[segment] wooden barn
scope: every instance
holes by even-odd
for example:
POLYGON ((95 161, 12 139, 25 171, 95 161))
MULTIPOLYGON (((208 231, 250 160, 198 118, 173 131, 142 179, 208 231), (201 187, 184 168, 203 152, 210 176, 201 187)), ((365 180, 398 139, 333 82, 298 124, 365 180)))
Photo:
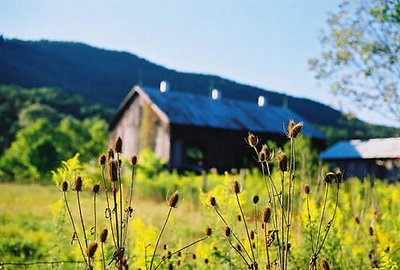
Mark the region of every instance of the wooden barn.
POLYGON ((398 138, 388 138, 378 139, 360 140, 342 141, 335 144, 322 153, 321 153, 320 158, 333 166, 341 168, 346 178, 353 177, 357 177, 361 179, 370 175, 382 179, 386 179, 392 181, 400 181, 400 137, 398 138))
MULTIPOLYGON (((160 89, 142 86, 134 86, 120 106, 109 127, 111 142, 120 135, 124 142, 123 151, 128 155, 136 154, 147 148, 152 150, 167 163, 169 169, 188 170, 196 170, 215 168, 221 171, 236 168, 248 167, 255 163, 252 153, 245 143, 248 131, 252 131, 260 137, 276 141, 279 145, 285 141, 284 130, 290 118, 296 121, 304 121, 300 116, 286 108, 268 105, 266 99, 261 96, 253 103, 237 100, 223 98, 217 89, 213 89, 210 93, 210 97, 168 89, 167 82, 161 82, 160 89)), ((319 146, 323 145, 326 137, 307 123, 304 123, 303 133, 311 137, 319 146)))

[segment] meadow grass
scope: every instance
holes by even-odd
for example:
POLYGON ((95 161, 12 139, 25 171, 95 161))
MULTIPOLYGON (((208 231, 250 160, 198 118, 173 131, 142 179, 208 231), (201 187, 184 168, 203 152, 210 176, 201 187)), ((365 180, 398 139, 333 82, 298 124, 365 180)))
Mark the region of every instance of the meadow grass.
MULTIPOLYGON (((398 269, 400 262, 400 214, 400 185, 396 183, 389 183, 370 178, 362 182, 355 179, 342 183, 342 187, 336 220, 323 248, 320 257, 328 261, 332 269, 390 269, 398 269)), ((1 262, 20 262, 58 260, 82 260, 76 245, 70 246, 72 230, 65 212, 62 214, 61 192, 52 185, 45 186, 32 184, 2 183, 0 187, 0 246, 1 262)), ((160 243, 159 255, 165 254, 164 245, 171 251, 203 235, 205 226, 211 226, 213 234, 210 240, 186 251, 181 257, 171 258, 174 265, 180 260, 181 266, 186 265, 184 269, 243 269, 239 256, 227 244, 223 234, 224 228, 209 205, 210 196, 215 196, 222 212, 235 229, 238 235, 244 236, 243 223, 237 220, 238 212, 230 186, 232 175, 218 177, 218 184, 207 193, 201 193, 193 204, 191 196, 182 195, 182 200, 166 229, 164 236, 160 243), (196 259, 191 258, 196 253, 196 259)), ((139 268, 143 266, 145 244, 154 243, 166 213, 167 206, 165 201, 157 198, 134 195, 134 215, 130 226, 128 250, 132 267, 139 268)), ((295 205, 293 237, 292 242, 292 252, 288 258, 292 269, 307 269, 311 252, 308 230, 309 232, 305 195, 299 203, 295 205)), ((253 206, 252 199, 255 194, 259 195, 259 211, 267 202, 265 193, 261 192, 263 185, 262 178, 253 173, 247 177, 241 196, 245 214, 252 230, 254 222, 252 215, 253 206)), ((313 222, 317 222, 321 199, 317 181, 310 181, 310 208, 314 218, 313 222)), ((89 192, 83 192, 83 213, 91 213, 92 198, 89 192)), ((75 265, 63 265, 58 268, 49 266, 28 267, 28 269, 84 269, 83 262, 79 268, 75 265)), ((108 224, 99 210, 99 227, 108 224)), ((103 196, 99 196, 99 205, 105 205, 103 196)), ((110 243, 106 243, 106 252, 111 253, 110 243)), ((88 214, 87 222, 91 224, 92 220, 88 214)), ((20 269, 9 266, 4 269, 20 269)), ((333 199, 328 199, 328 204, 332 203, 333 199)), ((78 217, 75 209, 74 214, 78 217)))

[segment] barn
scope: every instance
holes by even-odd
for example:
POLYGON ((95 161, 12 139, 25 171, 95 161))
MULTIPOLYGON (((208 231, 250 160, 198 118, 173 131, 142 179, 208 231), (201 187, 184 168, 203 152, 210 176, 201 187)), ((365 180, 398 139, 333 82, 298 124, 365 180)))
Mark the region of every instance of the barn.
POLYGON ((323 161, 327 162, 332 166, 339 167, 343 171, 346 178, 353 177, 357 177, 361 179, 369 175, 374 176, 380 179, 386 179, 392 181, 400 181, 400 137, 396 138, 382 138, 363 140, 358 140, 342 141, 335 144, 321 153, 320 157, 323 161))
MULTIPOLYGON (((284 131, 289 119, 305 122, 301 117, 287 108, 269 105, 266 99, 262 96, 253 102, 225 99, 217 89, 212 89, 209 96, 201 95, 169 89, 168 83, 162 81, 159 88, 143 86, 134 86, 121 104, 109 126, 111 143, 118 135, 124 140, 124 152, 128 155, 136 154, 146 148, 152 150, 165 161, 169 169, 188 170, 196 170, 215 168, 220 171, 251 166, 254 162, 253 156, 246 144, 244 139, 250 130, 262 138, 267 138, 281 144, 285 141, 284 131)), ((311 138, 318 145, 322 147, 325 141, 325 136, 307 123, 304 123, 303 133, 311 138)))

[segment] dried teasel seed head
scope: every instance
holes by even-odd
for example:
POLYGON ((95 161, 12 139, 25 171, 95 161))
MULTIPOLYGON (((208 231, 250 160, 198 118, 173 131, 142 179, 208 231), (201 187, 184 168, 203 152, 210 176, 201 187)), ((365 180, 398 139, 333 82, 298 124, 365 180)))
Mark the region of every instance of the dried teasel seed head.
POLYGON ((211 236, 212 232, 212 229, 209 227, 208 226, 205 230, 205 231, 206 236, 211 236))
POLYGON ((179 199, 179 195, 178 191, 176 191, 169 197, 167 202, 170 207, 175 208, 177 204, 179 199))
POLYGON ((168 248, 167 244, 164 244, 163 247, 164 250, 167 250, 168 248))
POLYGON ((192 255, 192 259, 195 260, 196 258, 196 254, 194 252, 192 255))
POLYGON ((177 260, 176 263, 177 266, 180 266, 181 265, 181 261, 179 260, 177 260))
POLYGON ((226 226, 224 229, 224 234, 227 238, 228 237, 231 235, 231 231, 230 227, 226 226))
POLYGON ((256 147, 258 143, 258 139, 255 135, 250 132, 248 132, 247 142, 249 146, 254 147, 256 147))
POLYGON ((255 239, 255 233, 252 229, 250 232, 250 239, 253 240, 255 239))
POLYGON ((281 172, 283 172, 287 171, 287 158, 284 152, 280 150, 279 150, 276 156, 278 163, 278 167, 281 172))
POLYGON ((107 163, 106 162, 107 159, 105 154, 101 154, 98 159, 98 161, 99 165, 103 166, 107 163))
POLYGON ((238 194, 240 193, 240 186, 238 182, 239 181, 234 180, 232 183, 232 189, 233 193, 238 194))
POLYGON ((271 159, 271 153, 267 145, 268 144, 264 144, 263 143, 262 148, 259 153, 259 157, 258 157, 260 162, 270 161, 271 159))
POLYGON ((65 180, 64 180, 61 185, 61 190, 64 192, 68 191, 68 182, 65 180))
POLYGON ((330 267, 328 263, 325 259, 321 259, 320 264, 322 270, 330 270, 330 267))
POLYGON ((369 236, 373 236, 374 234, 374 230, 372 226, 370 226, 368 230, 368 232, 369 236))
POLYGON ((114 155, 114 150, 111 148, 109 148, 107 152, 107 161, 109 162, 113 161, 114 157, 115 153, 114 155))
POLYGON ((338 183, 342 183, 343 182, 343 178, 342 173, 340 170, 337 170, 335 174, 336 178, 336 182, 338 183))
POLYGON ((288 137, 291 138, 296 138, 297 136, 301 131, 303 127, 304 123, 302 122, 297 123, 297 125, 292 119, 289 123, 288 128, 288 137))
POLYGON ((356 224, 360 224, 360 220, 358 216, 356 216, 355 219, 354 219, 356 224))
POLYGON ((266 207, 262 209, 260 218, 263 223, 268 223, 270 221, 271 215, 271 209, 270 207, 266 207))
POLYGON ((110 181, 115 182, 118 180, 118 167, 116 161, 110 161, 108 164, 107 169, 107 173, 110 181))
POLYGON ((336 175, 332 172, 328 172, 325 177, 324 180, 324 181, 328 184, 332 183, 336 181, 336 175))
POLYGON ((207 258, 205 258, 204 261, 205 264, 208 264, 209 263, 209 259, 207 258))
POLYGON ((214 207, 215 205, 216 207, 217 202, 216 204, 216 199, 213 195, 211 198, 210 196, 210 205, 214 207))
POLYGON ((173 268, 174 268, 172 263, 169 263, 168 266, 168 270, 173 270, 173 268))
POLYGON ((121 137, 118 137, 115 141, 114 145, 114 149, 116 153, 122 153, 122 141, 121 137))
POLYGON ((97 242, 94 242, 90 243, 90 244, 87 249, 86 254, 89 258, 92 258, 94 255, 96 251, 98 246, 97 242))
POLYGON ((107 228, 105 228, 101 231, 100 236, 100 242, 105 243, 107 239, 108 233, 108 232, 107 228))
POLYGON ((137 156, 133 155, 130 159, 130 162, 132 166, 135 166, 137 163, 137 156))
POLYGON ((240 251, 241 251, 242 248, 240 244, 237 244, 236 247, 237 250, 240 251))
POLYGON ((257 204, 259 201, 259 196, 257 195, 255 195, 252 200, 254 204, 257 204))
POLYGON ((239 215, 237 215, 237 221, 240 222, 242 221, 242 217, 239 213, 239 215))
POLYGON ((309 193, 310 195, 310 188, 306 183, 304 186, 304 193, 308 195, 309 193))
POLYGON ((181 257, 182 254, 180 250, 177 254, 178 257, 181 257))
POLYGON ((292 131, 292 130, 295 125, 295 123, 293 119, 290 119, 288 125, 288 137, 291 137, 289 135, 292 131))
POLYGON ((75 179, 73 189, 78 192, 82 191, 82 184, 83 186, 82 178, 81 176, 77 176, 75 179))
POLYGON ((92 189, 93 193, 97 194, 98 192, 99 194, 100 186, 99 184, 95 184, 92 189))

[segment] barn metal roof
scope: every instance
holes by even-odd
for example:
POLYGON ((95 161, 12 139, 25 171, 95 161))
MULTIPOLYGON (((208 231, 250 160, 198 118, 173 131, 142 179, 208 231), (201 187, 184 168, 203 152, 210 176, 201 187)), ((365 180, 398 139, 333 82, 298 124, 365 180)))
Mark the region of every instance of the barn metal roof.
POLYGON ((330 160, 353 159, 368 159, 391 158, 400 158, 400 137, 396 138, 371 139, 367 140, 360 140, 340 141, 321 153, 320 158, 324 160, 330 160))
MULTIPOLYGON (((168 91, 162 94, 159 89, 148 87, 140 87, 149 97, 168 117, 170 122, 176 124, 202 126, 216 128, 239 130, 250 130, 254 132, 260 132, 283 133, 289 119, 293 119, 297 122, 304 121, 301 117, 290 110, 275 106, 267 105, 264 107, 259 107, 256 100, 252 103, 244 101, 222 98, 213 101, 210 97, 201 95, 174 91, 168 91)), ((305 124, 303 132, 312 137, 324 139, 323 135, 309 124, 305 124)))
MULTIPOLYGON (((128 105, 135 94, 144 95, 151 101, 162 114, 168 118, 169 123, 174 124, 235 130, 248 130, 254 132, 277 133, 283 134, 287 126, 288 120, 292 119, 297 122, 304 121, 303 133, 314 138, 326 140, 325 136, 305 121, 299 115, 288 109, 267 104, 263 107, 259 107, 256 100, 252 103, 247 101, 243 101, 224 98, 213 100, 209 97, 202 95, 178 91, 169 90, 163 94, 158 88, 139 86, 135 86, 131 92, 120 106, 119 113, 128 105)), ((110 126, 111 129, 118 119, 114 119, 110 126)))

